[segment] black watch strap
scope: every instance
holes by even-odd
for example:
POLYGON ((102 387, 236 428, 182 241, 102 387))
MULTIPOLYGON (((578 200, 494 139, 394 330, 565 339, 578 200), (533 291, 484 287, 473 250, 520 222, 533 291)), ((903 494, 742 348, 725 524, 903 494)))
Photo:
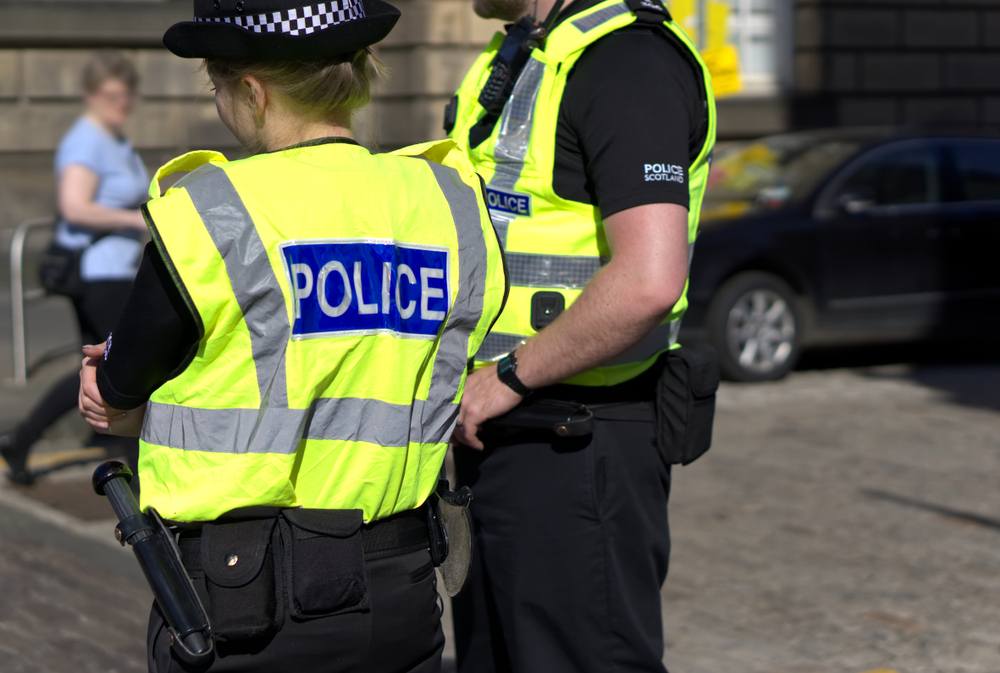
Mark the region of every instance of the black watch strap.
POLYGON ((521 396, 528 396, 532 391, 516 376, 517 360, 515 352, 511 352, 498 362, 497 371, 498 378, 505 384, 521 396))

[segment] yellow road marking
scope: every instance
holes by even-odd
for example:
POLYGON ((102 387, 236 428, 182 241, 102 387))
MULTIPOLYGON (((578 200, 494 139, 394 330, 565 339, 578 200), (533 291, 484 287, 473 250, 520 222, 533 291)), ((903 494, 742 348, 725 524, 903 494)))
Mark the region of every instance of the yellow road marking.
MULTIPOLYGON (((79 462, 103 459, 107 454, 104 448, 96 447, 91 447, 55 452, 47 452, 29 456, 28 465, 32 471, 49 468, 61 464, 73 462, 79 462)), ((6 462, 0 459, 0 464, 6 470, 6 462)))

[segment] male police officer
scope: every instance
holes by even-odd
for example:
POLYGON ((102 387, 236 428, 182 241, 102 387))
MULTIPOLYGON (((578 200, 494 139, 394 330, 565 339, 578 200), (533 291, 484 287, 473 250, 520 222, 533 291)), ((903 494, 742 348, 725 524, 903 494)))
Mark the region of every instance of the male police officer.
POLYGON ((491 214, 507 254, 511 286, 508 304, 475 358, 481 367, 469 377, 454 438, 463 445, 455 454, 459 481, 474 488, 478 555, 471 586, 454 603, 459 671, 472 671, 662 671, 663 647, 659 590, 666 576, 669 551, 666 509, 671 472, 656 450, 651 402, 666 352, 673 347, 684 308, 688 263, 715 135, 714 107, 708 75, 695 49, 657 0, 569 0, 562 11, 551 0, 473 0, 477 14, 518 23, 494 39, 470 71, 446 112, 446 130, 467 149, 486 184, 491 214), (594 414, 592 434, 561 439, 550 432, 525 430, 510 417, 495 419, 516 408, 538 412, 563 404, 566 417, 588 412, 594 414))

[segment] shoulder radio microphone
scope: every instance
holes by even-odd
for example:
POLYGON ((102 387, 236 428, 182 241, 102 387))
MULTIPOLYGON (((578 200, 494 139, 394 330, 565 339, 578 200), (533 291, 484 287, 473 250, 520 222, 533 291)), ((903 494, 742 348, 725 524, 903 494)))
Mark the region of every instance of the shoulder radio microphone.
POLYGON ((490 75, 479 95, 478 102, 489 114, 499 114, 510 97, 517 79, 527 62, 533 49, 543 47, 546 38, 565 0, 558 0, 544 21, 540 23, 533 15, 527 15, 514 24, 506 25, 507 33, 494 58, 490 75))

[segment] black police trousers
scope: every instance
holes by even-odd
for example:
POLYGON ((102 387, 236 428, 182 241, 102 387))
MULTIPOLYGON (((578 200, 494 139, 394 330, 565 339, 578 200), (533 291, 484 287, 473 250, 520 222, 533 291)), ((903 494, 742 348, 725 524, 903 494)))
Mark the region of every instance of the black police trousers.
POLYGON ((660 590, 667 574, 670 545, 667 518, 670 472, 655 447, 651 405, 635 405, 633 417, 647 420, 615 420, 596 412, 592 436, 565 439, 522 432, 502 439, 487 438, 483 453, 459 446, 455 454, 458 483, 472 487, 474 498, 471 508, 475 525, 474 567, 468 587, 453 601, 458 673, 573 673, 638 671, 664 673, 660 590))
POLYGON ((282 627, 273 637, 239 642, 239 646, 217 644, 217 655, 209 669, 186 666, 171 652, 163 620, 155 606, 150 617, 147 641, 149 673, 189 673, 207 671, 214 673, 312 673, 316 672, 413 673, 440 673, 444 642, 434 568, 428 549, 366 562, 371 602, 367 610, 308 620, 296 620, 286 611, 282 627))

